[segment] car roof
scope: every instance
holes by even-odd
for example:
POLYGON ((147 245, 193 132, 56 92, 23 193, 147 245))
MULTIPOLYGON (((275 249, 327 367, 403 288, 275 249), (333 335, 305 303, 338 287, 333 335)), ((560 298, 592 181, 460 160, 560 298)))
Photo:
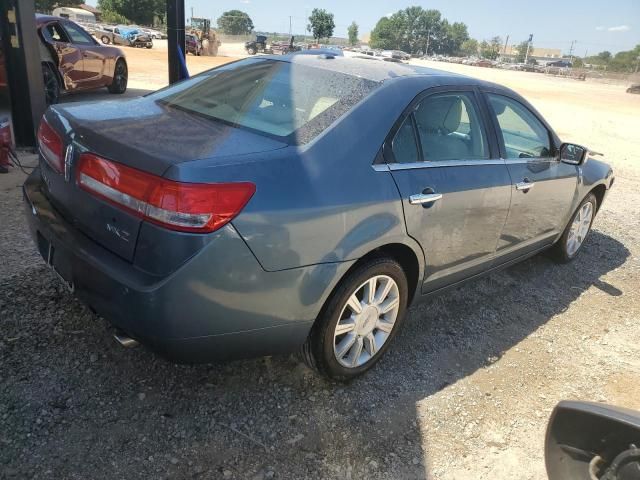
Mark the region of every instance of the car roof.
POLYGON ((49 15, 40 14, 36 13, 35 17, 36 19, 36 23, 39 24, 46 23, 50 21, 54 21, 69 20, 61 17, 49 15))
POLYGON ((458 79, 463 78, 468 79, 469 83, 476 84, 483 83, 478 80, 449 72, 408 64, 360 58, 336 56, 330 57, 323 55, 293 55, 282 56, 272 55, 261 57, 275 60, 314 67, 367 79, 372 81, 381 82, 398 77, 415 76, 428 76, 449 77, 458 79))

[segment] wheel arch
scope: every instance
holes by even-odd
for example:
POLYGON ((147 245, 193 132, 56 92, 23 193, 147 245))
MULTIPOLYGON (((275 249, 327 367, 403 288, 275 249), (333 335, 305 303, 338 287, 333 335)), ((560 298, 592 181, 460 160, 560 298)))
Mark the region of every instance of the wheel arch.
POLYGON ((589 192, 594 194, 596 198, 597 202, 596 209, 596 213, 600 208, 602 204, 607 191, 607 188, 605 184, 601 183, 592 188, 589 192))
POLYGON ((362 264, 374 258, 390 258, 398 262, 407 276, 408 287, 408 307, 412 303, 421 284, 424 270, 424 262, 419 259, 424 256, 418 246, 411 246, 405 243, 395 242, 393 243, 387 243, 376 247, 360 257, 350 266, 336 282, 329 293, 326 297, 322 308, 320 311, 324 310, 325 306, 336 290, 342 284, 343 280, 362 264))
POLYGON ((59 85, 61 91, 67 91, 66 86, 63 78, 59 70, 55 64, 50 60, 42 60, 41 63, 42 66, 46 66, 51 69, 53 73, 56 77, 58 81, 59 85))

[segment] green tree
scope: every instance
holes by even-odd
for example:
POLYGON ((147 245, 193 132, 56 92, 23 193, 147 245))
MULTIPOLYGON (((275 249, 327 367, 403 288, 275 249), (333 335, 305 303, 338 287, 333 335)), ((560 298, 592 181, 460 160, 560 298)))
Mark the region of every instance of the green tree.
POLYGON ((355 21, 353 21, 348 28, 348 34, 349 44, 353 46, 357 44, 358 42, 358 36, 359 30, 358 26, 355 21))
POLYGON ((135 24, 150 25, 154 23, 155 18, 164 18, 166 11, 166 0, 98 0, 98 7, 103 11, 113 12, 123 16, 135 24))
MULTIPOLYGON (((524 63, 526 58, 527 50, 529 43, 528 41, 523 41, 515 47, 516 49, 516 61, 519 63, 524 63)), ((529 56, 531 56, 532 55, 534 50, 533 45, 529 45, 529 56)))
POLYGON ((35 0, 35 8, 36 12, 50 14, 54 8, 59 7, 76 7, 82 4, 84 1, 72 0, 35 0))
POLYGON ((119 13, 108 10, 101 10, 101 21, 105 23, 118 24, 127 24, 132 23, 128 19, 119 13))
POLYGON ((460 48, 460 53, 466 56, 473 56, 478 54, 479 48, 479 42, 474 39, 466 39, 462 44, 460 48))
POLYGON ((332 37, 335 28, 334 15, 323 9, 314 8, 309 18, 308 30, 312 32, 313 37, 318 43, 320 39, 332 37))
POLYGON ((489 41, 485 41, 481 42, 480 47, 480 53, 482 57, 487 59, 494 60, 498 58, 500 52, 502 41, 500 37, 496 36, 489 41))
POLYGON ((408 53, 416 54, 429 53, 438 53, 451 54, 460 49, 463 42, 469 38, 466 25, 458 22, 451 24, 444 18, 438 10, 432 9, 426 10, 418 6, 412 6, 380 19, 371 33, 371 46, 374 48, 403 50, 408 53))
POLYGON ((253 22, 252 21, 248 14, 239 10, 231 10, 223 13, 217 22, 219 27, 223 33, 233 35, 243 35, 251 33, 254 28, 253 22))
POLYGON ((610 51, 603 51, 599 53, 598 52, 597 57, 605 62, 605 63, 612 59, 612 55, 610 51))

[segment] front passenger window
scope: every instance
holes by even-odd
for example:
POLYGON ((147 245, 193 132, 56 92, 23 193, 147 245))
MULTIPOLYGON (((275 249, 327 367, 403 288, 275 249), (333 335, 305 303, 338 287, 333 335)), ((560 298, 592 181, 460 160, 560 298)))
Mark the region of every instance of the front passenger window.
POLYGON ((552 151, 549 132, 546 128, 528 108, 516 101, 502 95, 488 94, 489 102, 497 118, 502 135, 507 159, 532 158, 552 157, 552 151))

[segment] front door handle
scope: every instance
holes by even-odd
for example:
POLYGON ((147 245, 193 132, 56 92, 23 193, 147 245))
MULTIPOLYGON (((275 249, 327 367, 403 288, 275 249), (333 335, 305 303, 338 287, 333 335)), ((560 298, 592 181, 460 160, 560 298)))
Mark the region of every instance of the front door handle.
POLYGON ((435 202, 443 198, 443 195, 439 193, 421 193, 419 194, 414 194, 409 197, 410 204, 416 205, 435 202))
POLYGON ((515 185, 516 190, 521 191, 527 191, 534 187, 535 183, 531 182, 530 182, 525 179, 524 181, 520 182, 515 185))

